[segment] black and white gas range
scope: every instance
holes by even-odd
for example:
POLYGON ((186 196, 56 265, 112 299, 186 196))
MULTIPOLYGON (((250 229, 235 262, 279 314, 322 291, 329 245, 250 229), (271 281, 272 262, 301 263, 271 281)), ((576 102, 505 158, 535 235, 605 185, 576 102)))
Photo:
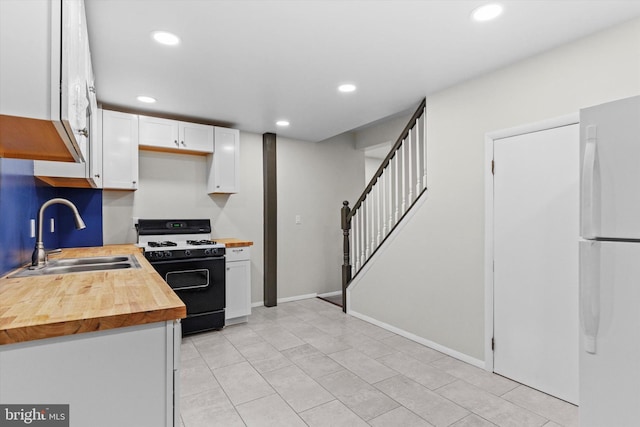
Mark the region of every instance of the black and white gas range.
POLYGON ((224 328, 225 319, 225 246, 212 240, 210 219, 169 220, 165 219, 139 219, 137 228, 138 232, 138 245, 144 248, 144 256, 186 305, 187 316, 182 322, 183 335, 224 328))

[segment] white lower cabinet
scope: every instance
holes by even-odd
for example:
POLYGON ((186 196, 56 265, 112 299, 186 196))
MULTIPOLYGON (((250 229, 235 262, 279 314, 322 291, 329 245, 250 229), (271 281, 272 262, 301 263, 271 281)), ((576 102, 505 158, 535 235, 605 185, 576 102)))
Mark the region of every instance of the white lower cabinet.
POLYGON ((248 317, 251 313, 251 277, 250 246, 243 247, 234 247, 226 249, 226 293, 225 324, 229 325, 237 323, 246 322, 248 317))
POLYGON ((106 110, 102 110, 103 176, 103 189, 135 190, 138 188, 138 119, 137 115, 106 110))
POLYGON ((0 345, 0 403, 5 404, 69 404, 70 426, 112 427, 118 426, 155 427, 164 426, 169 427, 180 426, 178 389, 181 333, 179 321, 168 321, 32 341, 23 343, 0 345))

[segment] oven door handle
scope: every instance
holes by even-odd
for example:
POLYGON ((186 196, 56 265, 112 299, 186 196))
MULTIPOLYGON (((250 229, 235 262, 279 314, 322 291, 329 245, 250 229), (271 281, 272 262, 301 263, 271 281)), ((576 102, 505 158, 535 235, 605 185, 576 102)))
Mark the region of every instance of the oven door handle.
POLYGON ((204 285, 189 286, 172 288, 172 290, 177 291, 187 290, 202 289, 206 288, 210 285, 208 284, 202 284, 204 285))

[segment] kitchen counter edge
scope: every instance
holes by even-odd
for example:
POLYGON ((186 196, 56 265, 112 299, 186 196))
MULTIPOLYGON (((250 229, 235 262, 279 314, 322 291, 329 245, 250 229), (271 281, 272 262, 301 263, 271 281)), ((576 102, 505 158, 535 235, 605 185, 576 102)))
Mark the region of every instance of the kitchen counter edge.
POLYGON ((244 240, 236 238, 215 238, 214 240, 219 243, 220 243, 224 244, 226 248, 252 246, 254 243, 251 241, 244 240))

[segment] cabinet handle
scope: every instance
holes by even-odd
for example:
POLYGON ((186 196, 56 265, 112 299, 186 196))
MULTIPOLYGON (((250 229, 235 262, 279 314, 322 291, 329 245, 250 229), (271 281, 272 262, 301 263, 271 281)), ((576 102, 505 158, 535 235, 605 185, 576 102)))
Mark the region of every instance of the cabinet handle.
POLYGON ((230 269, 228 266, 226 270, 229 271, 230 269))
POLYGON ((133 181, 131 182, 135 185, 137 182, 138 181, 133 181))
POLYGON ((85 128, 80 130, 79 131, 78 129, 76 133, 82 136, 87 137, 89 136, 89 133, 87 128, 85 128))
POLYGON ((174 140, 174 143, 177 144, 175 145, 179 147, 179 144, 177 140, 174 140))
POLYGON ((186 146, 186 145, 184 141, 181 141, 181 143, 185 148, 186 146))
POLYGON ((100 174, 95 174, 94 177, 99 178, 100 178, 100 174))
POLYGON ((90 86, 89 89, 90 92, 95 93, 96 93, 96 90, 94 86, 90 86))

